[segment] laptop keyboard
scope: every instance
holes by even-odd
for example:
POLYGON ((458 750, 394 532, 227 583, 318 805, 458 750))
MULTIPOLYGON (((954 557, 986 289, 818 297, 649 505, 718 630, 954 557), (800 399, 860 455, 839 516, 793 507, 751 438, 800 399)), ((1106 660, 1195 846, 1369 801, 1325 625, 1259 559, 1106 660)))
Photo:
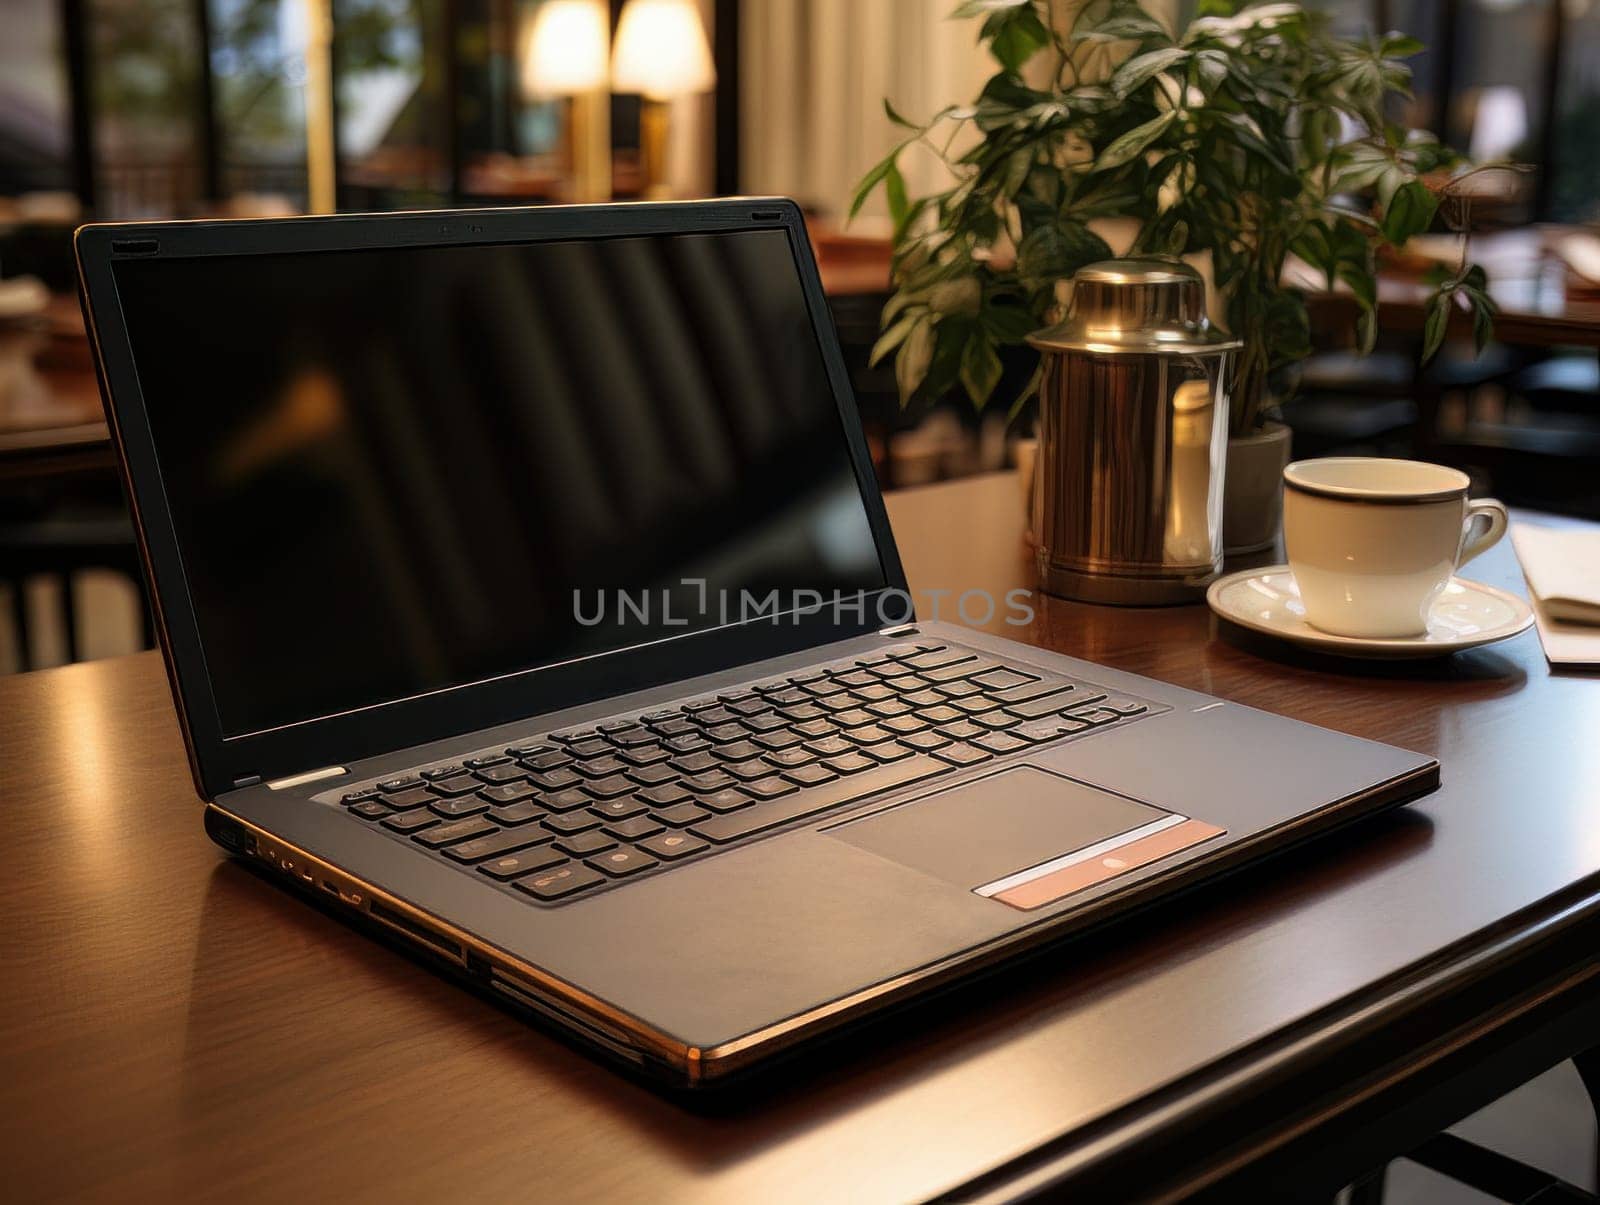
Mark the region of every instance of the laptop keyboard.
POLYGON ((526 898, 548 904, 563 903, 737 846, 866 798, 1005 756, 1138 718, 1165 709, 1082 682, 1012 665, 959 647, 920 643, 896 645, 859 658, 537 738, 364 785, 337 798, 351 815, 526 898))

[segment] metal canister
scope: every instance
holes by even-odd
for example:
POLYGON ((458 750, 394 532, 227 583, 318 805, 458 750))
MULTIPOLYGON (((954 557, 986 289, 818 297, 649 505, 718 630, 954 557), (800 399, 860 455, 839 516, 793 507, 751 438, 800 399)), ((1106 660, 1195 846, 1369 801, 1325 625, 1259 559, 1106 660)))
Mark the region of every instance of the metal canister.
POLYGON ((1223 483, 1233 362, 1241 343, 1209 324, 1204 279, 1179 259, 1132 258, 1099 262, 1078 271, 1065 320, 1028 338, 1043 355, 1033 528, 1037 537, 1041 585, 1049 593, 1096 602, 1146 604, 1191 601, 1221 572, 1223 483))

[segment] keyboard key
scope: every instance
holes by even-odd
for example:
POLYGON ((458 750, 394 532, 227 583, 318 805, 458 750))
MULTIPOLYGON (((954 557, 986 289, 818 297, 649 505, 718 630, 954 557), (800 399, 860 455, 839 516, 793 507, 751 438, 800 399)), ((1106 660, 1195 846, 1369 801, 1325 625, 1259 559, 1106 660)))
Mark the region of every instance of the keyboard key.
POLYGON ((592 757, 608 755, 612 750, 611 742, 598 739, 587 739, 568 744, 567 749, 573 756, 584 759, 592 757))
POLYGON ((969 720, 962 720, 940 727, 939 732, 955 740, 966 740, 981 734, 986 730, 969 720))
MULTIPOLYGON (((801 786, 809 787, 837 779, 837 774, 821 765, 811 764, 784 770, 781 777, 801 786)), ((752 784, 752 787, 760 784, 752 784)))
POLYGON ((1029 742, 1000 731, 995 731, 973 739, 972 744, 995 754, 1006 754, 1028 746, 1029 742))
POLYGON ((631 767, 614 754, 575 763, 572 770, 586 778, 602 778, 623 772, 631 767))
POLYGON ((549 841, 550 835, 539 830, 526 828, 501 831, 459 843, 445 849, 445 856, 456 861, 469 864, 480 862, 499 855, 510 853, 549 841))
POLYGON ((563 813, 586 807, 595 801, 591 796, 578 789, 571 788, 542 795, 537 799, 541 806, 550 811, 563 813))
POLYGON ((1112 723, 1125 717, 1116 712, 1102 708, 1096 707, 1085 712, 1077 711, 1072 713, 1072 718, 1082 720, 1096 726, 1112 723))
POLYGON ((1010 735, 1034 743, 1054 740, 1073 732, 1085 730, 1092 726, 1084 722, 1051 716, 1025 722, 1009 730, 1010 735))
POLYGON ((723 745, 715 750, 716 756, 726 761, 744 761, 760 755, 762 748, 748 740, 741 740, 732 743, 723 745))
POLYGON ((685 827, 712 814, 692 800, 663 808, 654 809, 651 814, 662 823, 676 827, 685 827))
POLYGON ((475 796, 465 796, 452 799, 439 799, 429 805, 429 809, 442 817, 449 818, 459 818, 479 814, 488 811, 489 803, 475 796))
POLYGON ((867 686, 854 688, 854 692, 858 698, 871 701, 880 701, 894 698, 896 694, 896 689, 881 682, 876 682, 867 686))
POLYGON ((750 717, 767 712, 769 706, 764 699, 752 694, 725 699, 725 704, 730 712, 745 717, 750 717))
POLYGON ((842 774, 851 774, 877 766, 875 760, 857 752, 851 752, 839 757, 828 759, 824 764, 831 769, 842 774))
POLYGON ((469 769, 476 770, 488 769, 496 766, 507 765, 511 762, 511 758, 503 755, 485 755, 487 756, 466 759, 463 764, 469 769))
POLYGON ((657 738, 655 734, 639 726, 631 726, 623 730, 612 734, 610 738, 615 745, 623 749, 647 746, 653 744, 657 738))
POLYGON ((663 746, 676 753, 690 753, 708 748, 711 743, 696 732, 690 732, 680 735, 672 736, 662 741, 663 746))
POLYGON ((968 658, 939 668, 919 670, 920 677, 935 684, 962 679, 969 679, 989 670, 999 668, 999 664, 991 660, 980 658, 968 658))
POLYGON ((900 734, 922 731, 930 726, 930 721, 918 715, 911 714, 892 717, 883 721, 881 725, 884 729, 900 734))
POLYGON ((674 804, 690 798, 690 792, 677 784, 665 784, 638 791, 636 797, 651 804, 664 806, 674 804))
POLYGON ((987 760, 992 756, 988 751, 963 744, 952 743, 944 748, 933 752, 932 756, 958 766, 966 766, 987 760))
POLYGON ((973 654, 965 650, 945 648, 940 650, 920 654, 904 659, 903 663, 917 670, 930 670, 975 659, 973 654))
POLYGON ((764 712, 747 717, 741 721, 747 732, 756 733, 770 732, 788 727, 790 720, 814 718, 824 713, 808 703, 809 715, 795 716, 789 713, 802 711, 802 707, 787 709, 785 715, 780 715, 775 712, 764 712))
POLYGON ((419 786, 408 790, 388 795, 383 798, 384 804, 395 811, 404 811, 424 806, 439 798, 424 788, 419 786))
POLYGON ((530 800, 503 807, 493 807, 486 815, 497 824, 513 826, 527 824, 545 817, 547 813, 530 800))
POLYGON ((932 723, 939 724, 951 722, 962 717, 964 713, 946 703, 942 703, 933 707, 921 710, 917 714, 932 723))
POLYGON ((641 850, 629 847, 624 847, 617 850, 587 859, 588 865, 614 877, 623 877, 646 870, 658 865, 657 860, 641 850))
POLYGON ((865 748, 865 753, 870 757, 879 762, 890 762, 914 755, 914 750, 902 743, 895 741, 877 744, 865 748))
POLYGON ((688 776, 683 779, 683 785, 696 794, 702 794, 720 790, 735 785, 737 780, 732 776, 719 769, 696 775, 688 776))
POLYGON ((936 688, 949 700, 957 700, 975 694, 981 693, 983 688, 974 682, 962 680, 952 682, 942 683, 936 688))
POLYGON ((674 758, 671 764, 678 770, 686 774, 701 773, 721 766, 721 758, 709 751, 701 751, 674 758))
POLYGON ((695 733, 696 729, 690 721, 680 716, 657 722, 651 722, 649 726, 660 737, 671 737, 695 733))
POLYGON ((993 694, 997 701, 1005 704, 1020 703, 1047 695, 1074 688, 1072 683, 1056 679, 1042 679, 999 690, 993 694))
POLYGON ((838 730, 837 726, 824 719, 819 719, 798 723, 793 726, 793 730, 808 739, 820 738, 835 734, 838 730))
POLYGON ((385 794, 395 794, 407 791, 422 784, 422 779, 416 775, 405 775, 378 782, 377 786, 379 790, 385 794))
POLYGON ((497 804, 510 804, 531 798, 535 793, 534 788, 529 783, 519 782, 486 787, 479 792, 479 796, 497 804))
POLYGON ((586 810, 545 817, 543 827, 552 832, 563 835, 571 835, 597 827, 602 820, 592 812, 586 810))
POLYGON ((862 687, 874 685, 878 680, 876 676, 863 670, 857 670, 851 672, 835 676, 835 681, 849 688, 862 687))
POLYGON ((633 781, 645 786, 652 786, 676 780, 679 776, 679 772, 670 766, 661 764, 630 768, 627 772, 627 777, 633 781))
POLYGON ((673 832, 658 835, 639 842, 640 848, 660 859, 671 861, 683 858, 708 849, 708 843, 689 834, 673 832))
POLYGON ((950 739, 937 732, 925 731, 903 735, 898 743, 920 750, 927 751, 940 748, 950 743, 950 739))
POLYGON ((352 805, 360 802, 369 801, 380 797, 382 793, 378 788, 372 787, 344 794, 341 798, 341 804, 352 805))
POLYGON ((708 740, 722 745, 743 740, 747 734, 742 724, 730 722, 724 724, 711 726, 702 730, 704 735, 708 740))
POLYGON ((875 794, 948 772, 949 767, 932 758, 919 755, 888 765, 878 766, 859 775, 796 793, 788 798, 762 803, 740 811, 712 818, 690 827, 691 834, 715 843, 723 844, 875 794))
POLYGON ((817 760, 817 755, 802 746, 766 754, 763 759, 770 764, 781 767, 788 768, 809 764, 817 760))
POLYGON ((744 793, 741 789, 729 788, 700 797, 697 802, 702 806, 718 813, 732 812, 746 807, 754 802, 753 797, 744 793))
POLYGON ((617 844, 616 840, 600 830, 592 830, 578 835, 559 837, 555 843, 556 848, 574 856, 583 856, 612 848, 617 844))
POLYGON ((546 743, 526 743, 528 744, 514 745, 506 748, 505 753, 509 756, 519 759, 530 759, 557 752, 556 747, 546 743))
POLYGON ((874 715, 883 718, 903 715, 912 710, 909 705, 895 698, 869 704, 865 709, 874 715))
POLYGON ((1020 722, 1017 715, 1004 709, 995 708, 972 717, 973 722, 989 730, 1000 730, 1011 727, 1020 722))
POLYGON ((349 808, 350 813, 367 820, 378 820, 393 814, 389 808, 374 800, 367 800, 356 803, 349 808))
POLYGON ((726 773, 742 782, 761 778, 767 776, 771 773, 771 767, 761 758, 753 758, 747 761, 729 764, 725 769, 726 773))
POLYGON ((382 821, 384 827, 399 833, 407 834, 419 831, 441 823, 439 817, 424 809, 394 815, 382 821))
POLYGON ((1009 668, 1002 668, 976 676, 972 679, 989 690, 1006 690, 1038 680, 1036 676, 1025 674, 1009 668))
POLYGON ((648 744, 622 750, 618 755, 621 760, 631 765, 641 767, 653 765, 667 761, 672 756, 669 751, 658 744, 648 744))
POLYGON ((529 773, 527 769, 506 759, 502 764, 494 765, 474 771, 475 777, 484 782, 495 784, 513 782, 527 778, 529 773))
POLYGON ((807 693, 815 698, 823 699, 843 693, 848 689, 830 678, 826 678, 815 682, 805 684, 803 688, 807 693))
POLYGON ((835 756, 852 752, 856 747, 853 743, 840 736, 832 736, 809 742, 806 747, 820 756, 835 756))
POLYGON ((832 718, 832 722, 841 727, 848 729, 867 726, 875 723, 877 718, 862 708, 851 708, 851 709, 835 713, 832 718))
POLYGON ((480 816, 448 822, 415 834, 412 839, 430 848, 437 848, 456 842, 497 832, 497 827, 480 816))
POLYGON ((1099 705, 1106 709, 1115 711, 1124 716, 1131 716, 1141 714, 1149 710, 1148 705, 1133 699, 1121 696, 1110 696, 1099 705))
POLYGON ((926 708, 938 706, 944 704, 946 696, 932 689, 923 689, 899 696, 907 703, 919 708, 926 708))
POLYGON ((661 832, 665 829, 662 824, 647 816, 637 816, 605 825, 605 832, 622 841, 635 841, 661 832))
POLYGON ((785 730, 762 734, 754 737, 754 743, 770 750, 779 750, 792 747, 801 743, 803 738, 799 735, 790 731, 785 730))
POLYGON ((1006 704, 1008 711, 1025 719, 1037 718, 1049 714, 1063 712, 1080 704, 1093 702, 1096 698, 1088 697, 1070 685, 1054 693, 1041 696, 1021 702, 1006 704))
POLYGON ((894 734, 878 725, 874 724, 869 726, 850 730, 847 734, 850 740, 859 745, 868 745, 893 739, 894 734))
POLYGON ((646 803, 635 796, 627 796, 595 804, 589 810, 603 820, 620 820, 639 815, 648 810, 646 803))
POLYGON ((506 881, 566 862, 566 855, 547 844, 494 859, 477 867, 480 872, 500 881, 506 881))
POLYGON ((558 768, 553 770, 531 774, 530 779, 540 790, 555 791, 570 787, 583 781, 582 776, 567 768, 558 768))
POLYGON ((615 775, 586 783, 583 789, 590 795, 599 799, 605 799, 630 793, 635 790, 635 784, 622 775, 615 775))
POLYGON ((712 727, 722 726, 736 719, 738 715, 725 706, 719 705, 700 712, 695 715, 696 722, 701 725, 702 730, 712 727))
POLYGON ((463 766, 458 763, 451 763, 421 771, 420 776, 423 780, 432 781, 450 778, 463 772, 463 766))
POLYGON ((570 765, 574 759, 564 751, 547 748, 545 751, 522 758, 520 763, 527 769, 537 771, 546 771, 570 765))
POLYGON ((513 887, 539 899, 548 901, 563 898, 604 881, 604 877, 597 872, 579 863, 571 863, 564 866, 514 880, 513 887))
POLYGON ((791 722, 802 722, 820 718, 828 714, 826 710, 813 702, 792 706, 787 706, 781 709, 781 715, 791 722))

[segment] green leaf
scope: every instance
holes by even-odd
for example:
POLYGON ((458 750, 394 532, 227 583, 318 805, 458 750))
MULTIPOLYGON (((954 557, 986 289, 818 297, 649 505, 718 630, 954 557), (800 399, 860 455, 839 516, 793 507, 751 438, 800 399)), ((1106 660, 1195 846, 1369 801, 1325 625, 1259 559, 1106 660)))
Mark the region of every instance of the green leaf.
POLYGON ((899 113, 886 96, 882 103, 886 115, 891 122, 906 129, 917 130, 921 129, 917 125, 899 113))
POLYGON ((994 345, 986 336, 974 335, 967 342, 963 350, 960 369, 960 381, 976 408, 981 409, 987 402, 998 384, 1003 371, 1002 363, 994 345))
POLYGON ((1176 121, 1178 114, 1176 110, 1167 112, 1128 131, 1116 139, 1102 152, 1090 169, 1094 172, 1103 172, 1123 165, 1135 159, 1176 121))
POLYGON ((1424 183, 1414 179, 1397 188, 1389 199, 1383 215, 1382 230, 1385 239, 1394 246, 1401 246, 1415 235, 1425 233, 1432 223, 1438 203, 1437 199, 1424 183))
POLYGON ((1377 314, 1375 309, 1363 308, 1358 316, 1357 327, 1359 346, 1362 355, 1369 355, 1375 347, 1378 333, 1377 314))
POLYGON ((1441 291, 1437 293, 1430 304, 1425 323, 1422 361, 1425 363, 1431 360, 1441 347, 1447 331, 1452 301, 1450 293, 1441 291))
POLYGON ((964 0, 950 15, 950 19, 965 19, 998 11, 1016 9, 1031 5, 1032 0, 964 0))
POLYGON ((925 318, 916 324, 900 347, 896 357, 896 380, 902 405, 906 404, 927 377, 935 343, 935 333, 931 322, 925 318))
POLYGON ((1008 423, 1014 421, 1026 404, 1038 391, 1042 383, 1043 369, 1042 359, 1029 377, 1023 388, 1014 400, 1008 409, 1007 418, 1008 423))
POLYGON ((866 174, 858 184, 852 198, 847 220, 857 216, 873 189, 885 180, 891 170, 895 170, 898 156, 905 144, 898 145, 866 174))
POLYGON ((889 213, 897 231, 903 227, 909 214, 909 206, 905 181, 896 163, 891 163, 889 170, 885 173, 884 184, 889 213))
POLYGON ((1114 72, 1109 82, 1112 92, 1119 97, 1125 97, 1159 73, 1188 59, 1191 53, 1181 47, 1169 46, 1141 54, 1127 60, 1114 72))
POLYGON ((997 14, 985 25, 990 53, 1009 73, 1017 73, 1027 61, 1050 41, 1050 34, 1032 7, 997 14))
POLYGON ((1396 32, 1390 32, 1383 37, 1380 47, 1380 54, 1386 58, 1401 58, 1413 56, 1422 53, 1426 48, 1425 44, 1413 37, 1396 32))
POLYGON ((1087 264, 1112 257, 1111 249, 1105 241, 1081 223, 1067 221, 1038 227, 1025 236, 1018 248, 1017 272, 1024 282, 1036 287, 1053 285, 1056 281, 1068 279, 1080 268, 1087 264))
POLYGON ((868 367, 874 367, 890 352, 903 343, 917 323, 923 320, 925 315, 920 313, 906 315, 887 329, 875 343, 869 356, 868 367))
POLYGON ((1007 161, 1005 174, 1001 187, 1002 193, 1007 197, 1014 197, 1022 188, 1034 163, 1035 147, 1030 143, 1011 154, 1007 161))
POLYGON ((1021 344, 1032 333, 1043 325, 1026 306, 1012 304, 1004 305, 991 303, 984 306, 980 318, 981 323, 993 336, 996 342, 1005 345, 1021 344))

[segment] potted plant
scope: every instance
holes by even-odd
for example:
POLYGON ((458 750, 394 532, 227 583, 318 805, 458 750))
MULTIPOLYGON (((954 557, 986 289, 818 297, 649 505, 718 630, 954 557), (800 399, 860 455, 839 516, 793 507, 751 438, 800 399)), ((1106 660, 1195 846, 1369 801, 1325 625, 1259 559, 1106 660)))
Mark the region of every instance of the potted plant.
MULTIPOLYGON (((978 37, 1000 67, 973 103, 949 106, 919 124, 884 106, 905 137, 858 184, 850 215, 881 187, 894 223, 893 295, 885 307, 873 362, 892 354, 903 404, 963 391, 979 408, 993 401, 1006 364, 1031 356, 1023 337, 1054 319, 1075 271, 1114 254, 1099 230, 1108 218, 1136 227, 1130 252, 1208 259, 1223 325, 1244 340, 1231 395, 1229 509, 1275 535, 1288 432, 1268 416, 1293 386, 1294 369, 1311 351, 1305 296, 1283 276, 1291 252, 1321 272, 1329 289, 1342 282, 1359 308, 1355 342, 1367 352, 1376 338, 1376 254, 1430 228, 1458 158, 1424 131, 1403 129, 1388 118, 1390 99, 1409 95, 1405 58, 1423 49, 1416 40, 1394 32, 1364 43, 1337 38, 1323 15, 1289 2, 1238 7, 1232 0, 1201 0, 1199 16, 1177 35, 1131 0, 1093 0, 1085 5, 1037 0, 965 0, 953 15, 983 18, 978 37), (911 146, 928 148, 948 166, 954 182, 943 192, 911 198, 898 162, 911 146)), ((1479 347, 1489 336, 1493 310, 1482 269, 1465 264, 1435 283, 1422 352, 1431 358, 1443 340, 1452 307, 1470 310, 1479 347)), ((1000 399, 1016 413, 1038 387, 1036 370, 1018 394, 1000 399)))

